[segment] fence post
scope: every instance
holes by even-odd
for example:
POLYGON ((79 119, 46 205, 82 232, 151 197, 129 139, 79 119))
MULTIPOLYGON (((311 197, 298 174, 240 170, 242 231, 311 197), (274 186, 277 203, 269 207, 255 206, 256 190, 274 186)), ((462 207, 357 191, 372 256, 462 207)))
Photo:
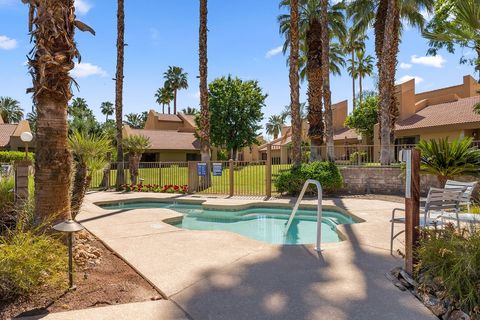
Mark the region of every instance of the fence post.
POLYGON ((229 161, 229 196, 232 197, 233 197, 234 193, 234 161, 235 160, 231 159, 229 161))
POLYGON ((266 186, 266 198, 270 198, 272 194, 272 162, 271 153, 272 145, 269 143, 267 146, 267 157, 265 169, 265 173, 266 177, 265 176, 266 186))
POLYGON ((16 161, 15 166, 15 203, 21 206, 25 204, 28 199, 29 195, 28 182, 28 175, 29 167, 32 163, 28 160, 16 161))

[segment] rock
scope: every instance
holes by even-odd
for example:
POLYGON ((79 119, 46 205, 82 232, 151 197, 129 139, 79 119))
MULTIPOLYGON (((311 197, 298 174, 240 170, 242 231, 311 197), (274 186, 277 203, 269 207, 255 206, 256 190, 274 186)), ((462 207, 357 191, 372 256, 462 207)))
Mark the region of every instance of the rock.
POLYGON ((430 294, 424 294, 422 298, 424 304, 438 317, 441 316, 447 312, 447 309, 443 300, 438 299, 438 298, 430 294))
POLYGON ((399 271, 399 275, 408 283, 412 286, 414 287, 418 286, 418 283, 407 273, 403 270, 402 269, 399 271))
POLYGON ((448 320, 469 320, 471 319, 469 315, 460 310, 453 310, 450 314, 448 318, 448 320))

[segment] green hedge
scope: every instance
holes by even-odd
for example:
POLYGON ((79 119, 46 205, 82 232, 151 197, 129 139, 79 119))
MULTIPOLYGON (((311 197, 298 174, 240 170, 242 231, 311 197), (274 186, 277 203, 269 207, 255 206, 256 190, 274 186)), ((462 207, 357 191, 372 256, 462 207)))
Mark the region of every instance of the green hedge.
MULTIPOLYGON (((295 168, 282 172, 274 181, 276 188, 278 192, 293 195, 299 194, 306 180, 311 179, 318 180, 321 184, 324 191, 329 192, 333 192, 342 188, 343 184, 343 178, 337 166, 331 162, 323 162, 317 161, 307 164, 302 164, 299 168, 295 168)), ((315 191, 311 187, 310 191, 315 191)))
MULTIPOLYGON (((24 160, 25 158, 25 152, 17 151, 0 151, 0 163, 9 163, 20 160, 24 160)), ((34 153, 29 152, 28 155, 29 160, 33 161, 34 157, 34 153)))

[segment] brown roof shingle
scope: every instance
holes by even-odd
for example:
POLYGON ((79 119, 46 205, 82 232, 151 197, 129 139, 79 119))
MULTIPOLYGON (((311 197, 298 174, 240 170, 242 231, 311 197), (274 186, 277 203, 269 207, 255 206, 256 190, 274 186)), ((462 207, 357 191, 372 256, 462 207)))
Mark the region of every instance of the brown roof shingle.
POLYGON ((173 114, 164 114, 156 112, 155 114, 159 121, 163 121, 178 122, 183 122, 177 115, 173 114))
POLYGON ((1 124, 0 127, 0 147, 4 147, 8 145, 10 141, 10 137, 12 136, 15 131, 17 127, 17 124, 1 124))
POLYGON ((454 102, 445 103, 429 106, 419 111, 415 114, 408 118, 398 122, 396 126, 396 131, 435 127, 448 126, 455 125, 459 126, 469 124, 473 124, 477 123, 480 127, 480 115, 474 113, 473 108, 475 104, 480 102, 480 96, 473 96, 475 97, 464 98, 454 102))
POLYGON ((188 132, 179 132, 171 130, 152 130, 136 129, 132 129, 132 133, 136 135, 141 135, 145 136, 149 138, 151 143, 151 150, 200 150, 200 141, 195 137, 194 133, 188 132))

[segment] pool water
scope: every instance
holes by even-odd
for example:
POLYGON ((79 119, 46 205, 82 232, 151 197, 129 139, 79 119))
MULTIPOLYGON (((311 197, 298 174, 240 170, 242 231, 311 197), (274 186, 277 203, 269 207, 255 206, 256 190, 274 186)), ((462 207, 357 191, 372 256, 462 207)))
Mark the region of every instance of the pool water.
MULTIPOLYGON (((184 214, 183 219, 175 223, 170 223, 176 227, 191 230, 223 230, 237 233, 250 238, 273 244, 287 244, 291 245, 316 243, 316 210, 302 209, 298 210, 287 234, 284 235, 285 226, 292 210, 288 208, 259 207, 236 211, 204 209, 201 205, 197 204, 154 202, 135 202, 133 203, 121 203, 102 205, 104 209, 128 209, 151 208, 167 208, 184 214)), ((336 229, 338 224, 352 224, 356 221, 351 217, 336 211, 326 211, 322 215, 322 243, 328 243, 341 241, 336 229)))

